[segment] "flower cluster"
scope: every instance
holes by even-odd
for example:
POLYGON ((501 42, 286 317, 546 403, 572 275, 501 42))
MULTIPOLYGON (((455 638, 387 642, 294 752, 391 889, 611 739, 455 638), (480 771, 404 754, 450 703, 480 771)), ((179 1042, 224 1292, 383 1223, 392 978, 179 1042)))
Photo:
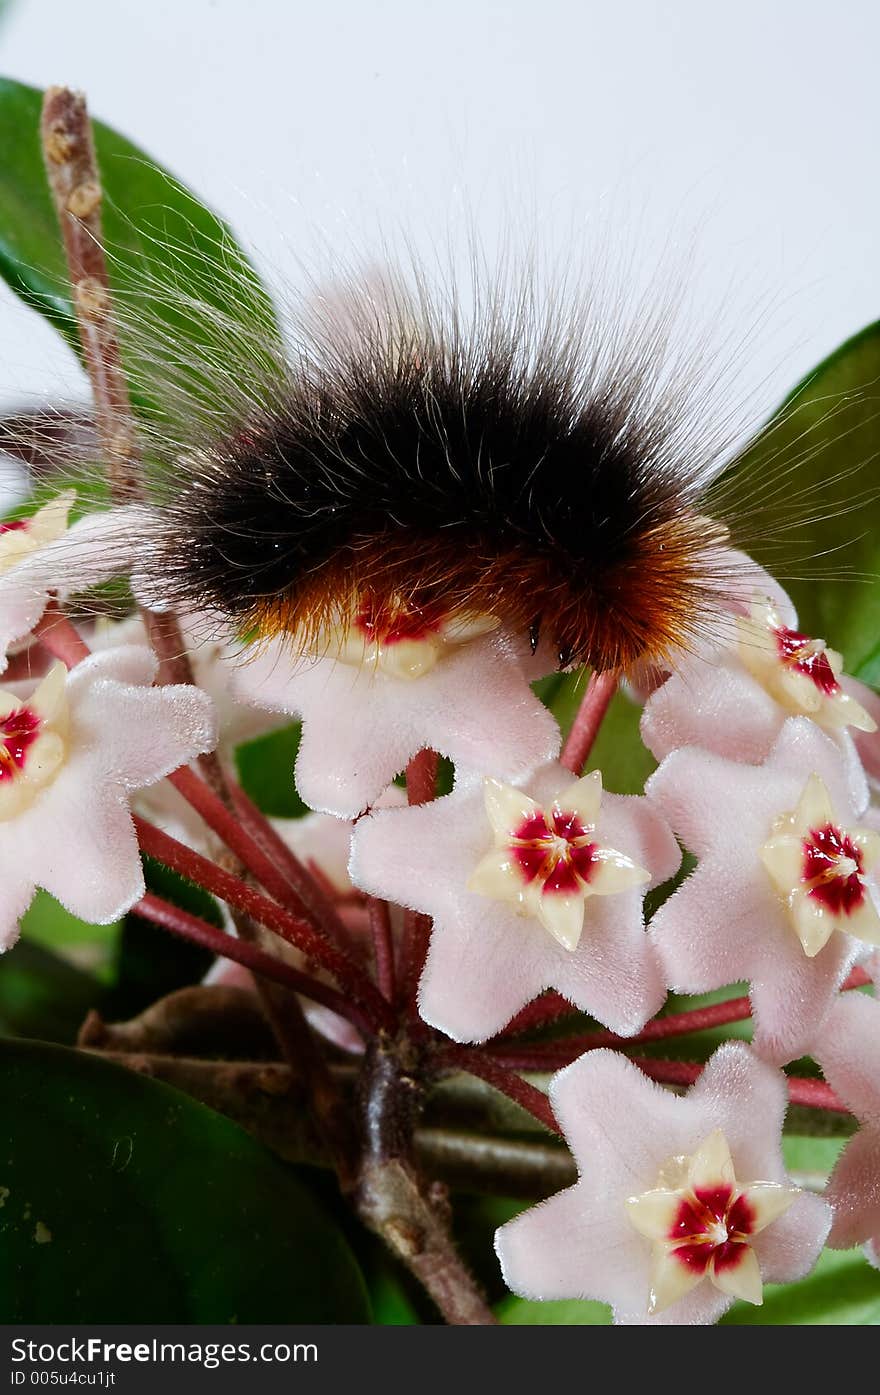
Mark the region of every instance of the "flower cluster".
MULTIPOLYGON (((364 609, 318 636, 288 635, 248 645, 227 635, 199 645, 199 616, 183 625, 198 685, 157 682, 157 663, 140 620, 89 629, 91 653, 58 609, 65 594, 132 570, 138 514, 120 509, 66 526, 74 497, 65 494, 0 533, 0 661, 9 668, 8 690, 0 694, 0 858, 4 879, 0 945, 9 946, 38 885, 86 921, 109 922, 141 903, 145 890, 132 805, 161 825, 146 850, 165 847, 223 896, 231 879, 209 863, 212 830, 259 872, 269 898, 240 884, 236 905, 283 936, 276 972, 310 993, 309 1021, 346 1053, 364 1052, 364 1022, 383 1022, 397 990, 356 989, 376 924, 388 943, 406 937, 420 1030, 461 1048, 491 1043, 543 998, 596 1019, 614 1049, 590 1049, 552 1078, 549 1104, 578 1164, 578 1183, 500 1229, 496 1244, 508 1285, 527 1297, 600 1297, 623 1323, 714 1322, 735 1299, 760 1304, 764 1283, 791 1281, 809 1270, 823 1244, 880 1246, 880 1004, 843 988, 880 942, 880 816, 870 808, 870 784, 880 773, 875 697, 843 675, 840 655, 800 631, 789 598, 747 558, 717 630, 672 672, 644 674, 643 741, 660 762, 641 796, 607 790, 600 768, 582 772, 589 743, 567 742, 531 685, 554 668, 551 654, 491 616, 364 609), (754 1021, 753 1043, 722 1046, 682 1097, 654 1082, 619 1050, 659 1014, 669 990, 699 994, 747 981, 754 1021), (313 813, 302 821, 257 822, 242 795, 234 820, 201 783, 194 794, 180 768, 215 748, 223 765, 236 742, 288 717, 302 722, 295 786, 313 813), (809 1052, 860 1123, 822 1198, 801 1191, 786 1175, 779 1145, 787 1098, 782 1066, 809 1052), (454 763, 452 792, 416 791, 415 765, 433 752, 454 763), (666 884, 667 897, 648 921, 645 895, 666 884), (409 802, 392 781, 410 766, 409 802), (696 864, 679 882, 683 846, 696 864), (338 989, 355 985, 351 1012, 338 989)), ((262 951, 221 936, 237 966, 222 958, 211 979, 247 984, 262 951)), ((591 731, 614 689, 594 679, 581 708, 591 731)))

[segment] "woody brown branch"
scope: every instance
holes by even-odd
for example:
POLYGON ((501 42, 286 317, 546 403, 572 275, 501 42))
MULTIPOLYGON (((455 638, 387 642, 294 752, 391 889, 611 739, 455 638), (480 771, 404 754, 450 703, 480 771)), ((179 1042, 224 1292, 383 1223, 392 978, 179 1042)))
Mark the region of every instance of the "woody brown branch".
POLYGON ((117 501, 139 496, 141 489, 140 457, 115 324, 102 233, 101 213, 102 193, 91 128, 84 97, 63 87, 50 87, 44 97, 41 132, 47 174, 63 238, 80 341, 94 395, 95 419, 108 472, 112 497, 117 501))

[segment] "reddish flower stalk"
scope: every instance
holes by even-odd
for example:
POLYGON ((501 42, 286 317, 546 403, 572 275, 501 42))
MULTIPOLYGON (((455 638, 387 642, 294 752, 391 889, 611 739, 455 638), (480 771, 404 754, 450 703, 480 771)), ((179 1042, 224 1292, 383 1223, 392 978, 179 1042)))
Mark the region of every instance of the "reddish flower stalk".
POLYGON ((133 909, 134 913, 217 955, 234 961, 258 975, 276 982, 325 1006, 348 1020, 367 1037, 373 1031, 370 1019, 356 1006, 335 989, 271 956, 248 942, 227 934, 216 927, 148 892, 133 909))
MULTIPOLYGON (((183 767, 169 776, 169 781, 274 898, 297 914, 306 916, 323 936, 336 939, 342 953, 346 953, 342 945, 347 937, 340 919, 323 894, 313 885, 308 901, 301 893, 301 884, 313 882, 304 867, 296 885, 291 880, 275 854, 278 846, 286 847, 266 820, 266 825, 274 840, 270 850, 262 828, 263 838, 254 837, 240 822, 213 790, 189 768, 183 767)), ((259 812, 252 806, 254 813, 250 818, 251 825, 256 824, 259 812)))
POLYGON ((618 681, 615 675, 607 672, 592 674, 560 756, 560 762, 576 775, 580 775, 591 750, 608 707, 617 689, 618 681))
POLYGON ((277 866, 299 898, 304 909, 317 923, 325 928, 338 943, 344 944, 349 940, 348 930, 338 913, 328 893, 315 873, 301 861, 275 830, 268 819, 235 781, 228 780, 229 794, 235 810, 248 833, 277 866))
POLYGON ((311 922, 300 918, 204 857, 137 816, 132 816, 142 850, 265 926, 301 950, 335 977, 341 989, 366 1010, 374 1026, 393 1027, 394 1019, 387 1003, 370 980, 328 939, 315 929, 311 922))
POLYGON ((577 1009, 557 992, 550 990, 530 1003, 515 1015, 495 1040, 499 1040, 523 1034, 554 1023, 565 1017, 581 1016, 577 1009))
POLYGON ((455 1045, 443 1048, 436 1053, 434 1060, 436 1066, 445 1071, 463 1071, 482 1079, 504 1094, 541 1122, 549 1130, 561 1136, 562 1131, 555 1118, 547 1096, 539 1089, 479 1049, 455 1045))
POLYGON ((439 767, 439 755, 430 749, 422 749, 408 764, 406 774, 407 797, 410 805, 419 805, 430 802, 436 797, 437 780, 439 767))
MULTIPOLYGON (((845 1113, 850 1112, 842 1101, 824 1081, 788 1076, 786 1080, 790 1100, 793 1104, 845 1113)), ((704 1065, 697 1063, 636 1058, 629 1058, 649 1077, 662 1083, 685 1086, 693 1084, 702 1072, 704 1065)))
POLYGON ((45 676, 48 666, 48 662, 52 657, 44 646, 29 643, 26 648, 7 656, 7 665, 3 678, 3 685, 13 682, 26 681, 45 676))
POLYGON ((492 1054, 513 1069, 528 1070, 558 1069, 574 1060, 586 1051, 602 1047, 622 1047, 679 1036, 747 1019, 750 1015, 749 998, 742 997, 664 1017, 655 1018, 638 1034, 626 1039, 605 1029, 546 1042, 518 1044, 501 1042, 492 1046, 492 1054))
MULTIPOLYGON (((752 1011, 748 997, 738 997, 705 1007, 688 1010, 653 1019, 641 1032, 630 1038, 622 1038, 608 1031, 600 1030, 569 1038, 560 1038, 551 1042, 519 1045, 507 1042, 506 1038, 546 1026, 575 1013, 575 1008, 557 993, 549 992, 524 1008, 490 1044, 493 1053, 515 1069, 557 1068, 588 1049, 604 1046, 628 1045, 683 1035, 747 1019, 752 1011), (532 1064, 538 1057, 541 1064, 532 1064)), ((865 986, 871 982, 869 975, 859 967, 853 969, 842 986, 842 992, 865 986)))
MULTIPOLYGON (((432 925, 431 918, 408 909, 405 913, 401 949, 401 999, 408 1007, 412 1018, 418 1021, 417 1000, 418 985, 428 950, 432 925)), ((439 756, 433 750, 423 749, 409 762, 406 773, 408 801, 410 805, 419 805, 432 801, 436 796, 439 756)))
POLYGON ((380 990, 389 1002, 393 1002, 395 997, 395 972, 392 929, 389 906, 386 901, 371 897, 368 901, 368 913, 373 945, 377 979, 380 990))
POLYGON ((43 615, 34 628, 32 634, 52 656, 61 661, 70 669, 89 656, 90 650, 73 625, 61 609, 54 597, 50 597, 43 615))

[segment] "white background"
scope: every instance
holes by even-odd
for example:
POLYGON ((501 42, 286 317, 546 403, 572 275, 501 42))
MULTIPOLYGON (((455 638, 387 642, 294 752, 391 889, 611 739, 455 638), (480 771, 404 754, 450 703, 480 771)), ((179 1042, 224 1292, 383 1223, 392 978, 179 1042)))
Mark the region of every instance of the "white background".
MULTIPOLYGON (((461 237, 468 217, 490 247, 501 228, 513 241, 526 225, 548 242, 588 240, 595 224, 632 247, 638 272, 666 245, 686 269, 694 240, 698 250, 694 297, 699 313, 711 322, 721 301, 735 337, 753 326, 744 367, 760 413, 837 342, 880 314, 880 193, 876 76, 880 41, 880 6, 870 3, 679 0, 586 0, 441 0, 289 0, 18 0, 0 27, 0 71, 38 86, 60 81, 86 90, 93 112, 123 130, 224 213, 274 272, 294 278, 319 244, 349 258, 375 254, 378 228, 404 231, 419 245, 445 231, 461 237)), ((0 404, 83 394, 76 365, 50 329, 6 294, 0 300, 0 404)))

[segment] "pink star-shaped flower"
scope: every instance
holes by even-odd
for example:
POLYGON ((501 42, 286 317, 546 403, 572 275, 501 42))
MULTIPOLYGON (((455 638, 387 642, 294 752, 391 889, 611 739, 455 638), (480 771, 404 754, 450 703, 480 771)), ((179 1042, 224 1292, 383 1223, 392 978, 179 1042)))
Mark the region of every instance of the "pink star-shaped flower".
POLYGON ((271 641, 241 663, 235 678, 237 699, 302 718, 302 737, 296 768, 296 785, 303 800, 313 809, 352 819, 367 809, 420 749, 428 747, 450 758, 463 769, 481 769, 487 764, 507 779, 521 776, 559 751, 559 731, 551 715, 530 690, 528 683, 548 670, 546 661, 533 657, 502 630, 497 630, 442 647, 428 667, 414 676, 400 676, 373 663, 333 657, 298 656, 284 640, 271 641))
POLYGON ((741 1043, 727 1043, 716 1052, 688 1094, 679 1097, 651 1081, 618 1052, 592 1051, 552 1078, 551 1103, 579 1168, 578 1183, 521 1215, 498 1230, 495 1245, 506 1281, 513 1291, 532 1299, 590 1298, 611 1303, 617 1324, 704 1324, 716 1322, 736 1297, 760 1304, 763 1283, 795 1281, 812 1269, 830 1225, 830 1209, 821 1198, 794 1190, 784 1170, 779 1139, 787 1101, 784 1078, 741 1043))
POLYGON ((698 857, 698 867, 655 914, 650 931, 670 987, 689 993, 709 991, 746 978, 749 982, 755 1023, 755 1044, 766 1056, 783 1063, 809 1050, 814 1033, 863 945, 854 935, 876 933, 878 897, 874 874, 878 835, 861 827, 841 753, 833 741, 806 718, 788 720, 767 759, 759 766, 741 764, 693 747, 672 752, 650 779, 646 790, 688 849, 698 857))
POLYGON ((86 588, 127 572, 135 554, 140 511, 134 507, 109 510, 84 517, 68 528, 66 519, 75 499, 74 491, 67 491, 36 512, 30 519, 0 525, 0 674, 7 668, 9 646, 26 636, 40 620, 51 592, 65 593, 86 588))
POLYGON ((831 1086, 860 1121, 861 1127, 845 1148, 832 1173, 825 1195, 833 1208, 834 1220, 828 1244, 841 1250, 864 1243, 869 1259, 880 1269, 880 1000, 850 991, 837 999, 825 1020, 814 1045, 815 1056, 831 1086))
POLYGON ((731 619, 725 641, 714 650, 691 658, 650 696, 645 706, 640 729, 645 743, 658 760, 682 746, 697 746, 734 760, 758 764, 766 757, 788 717, 800 715, 809 717, 829 733, 842 750, 855 803, 867 799, 865 776, 850 729, 860 733, 875 731, 875 720, 853 693, 851 681, 844 678, 840 654, 797 630, 793 610, 755 591, 748 615, 731 619))
POLYGON ((30 696, 0 694, 0 914, 0 948, 7 948, 17 937, 17 925, 39 885, 49 891, 73 914, 90 923, 110 923, 129 909, 145 892, 136 837, 129 812, 129 795, 159 780, 196 755, 211 750, 217 738, 211 700, 199 689, 187 686, 149 687, 156 672, 156 658, 144 648, 128 647, 89 657, 66 676, 63 667, 56 664, 30 696))
POLYGON ((371 814, 355 826, 350 874, 358 887, 434 917, 430 948, 418 994, 422 1018, 458 1041, 481 1041, 497 1033, 522 1007, 549 987, 620 1034, 635 1034, 662 1004, 664 992, 643 925, 644 892, 675 874, 681 855, 669 829, 644 798, 603 794, 598 771, 578 782, 561 764, 549 763, 516 788, 497 780, 461 782, 451 794, 428 805, 371 814))

